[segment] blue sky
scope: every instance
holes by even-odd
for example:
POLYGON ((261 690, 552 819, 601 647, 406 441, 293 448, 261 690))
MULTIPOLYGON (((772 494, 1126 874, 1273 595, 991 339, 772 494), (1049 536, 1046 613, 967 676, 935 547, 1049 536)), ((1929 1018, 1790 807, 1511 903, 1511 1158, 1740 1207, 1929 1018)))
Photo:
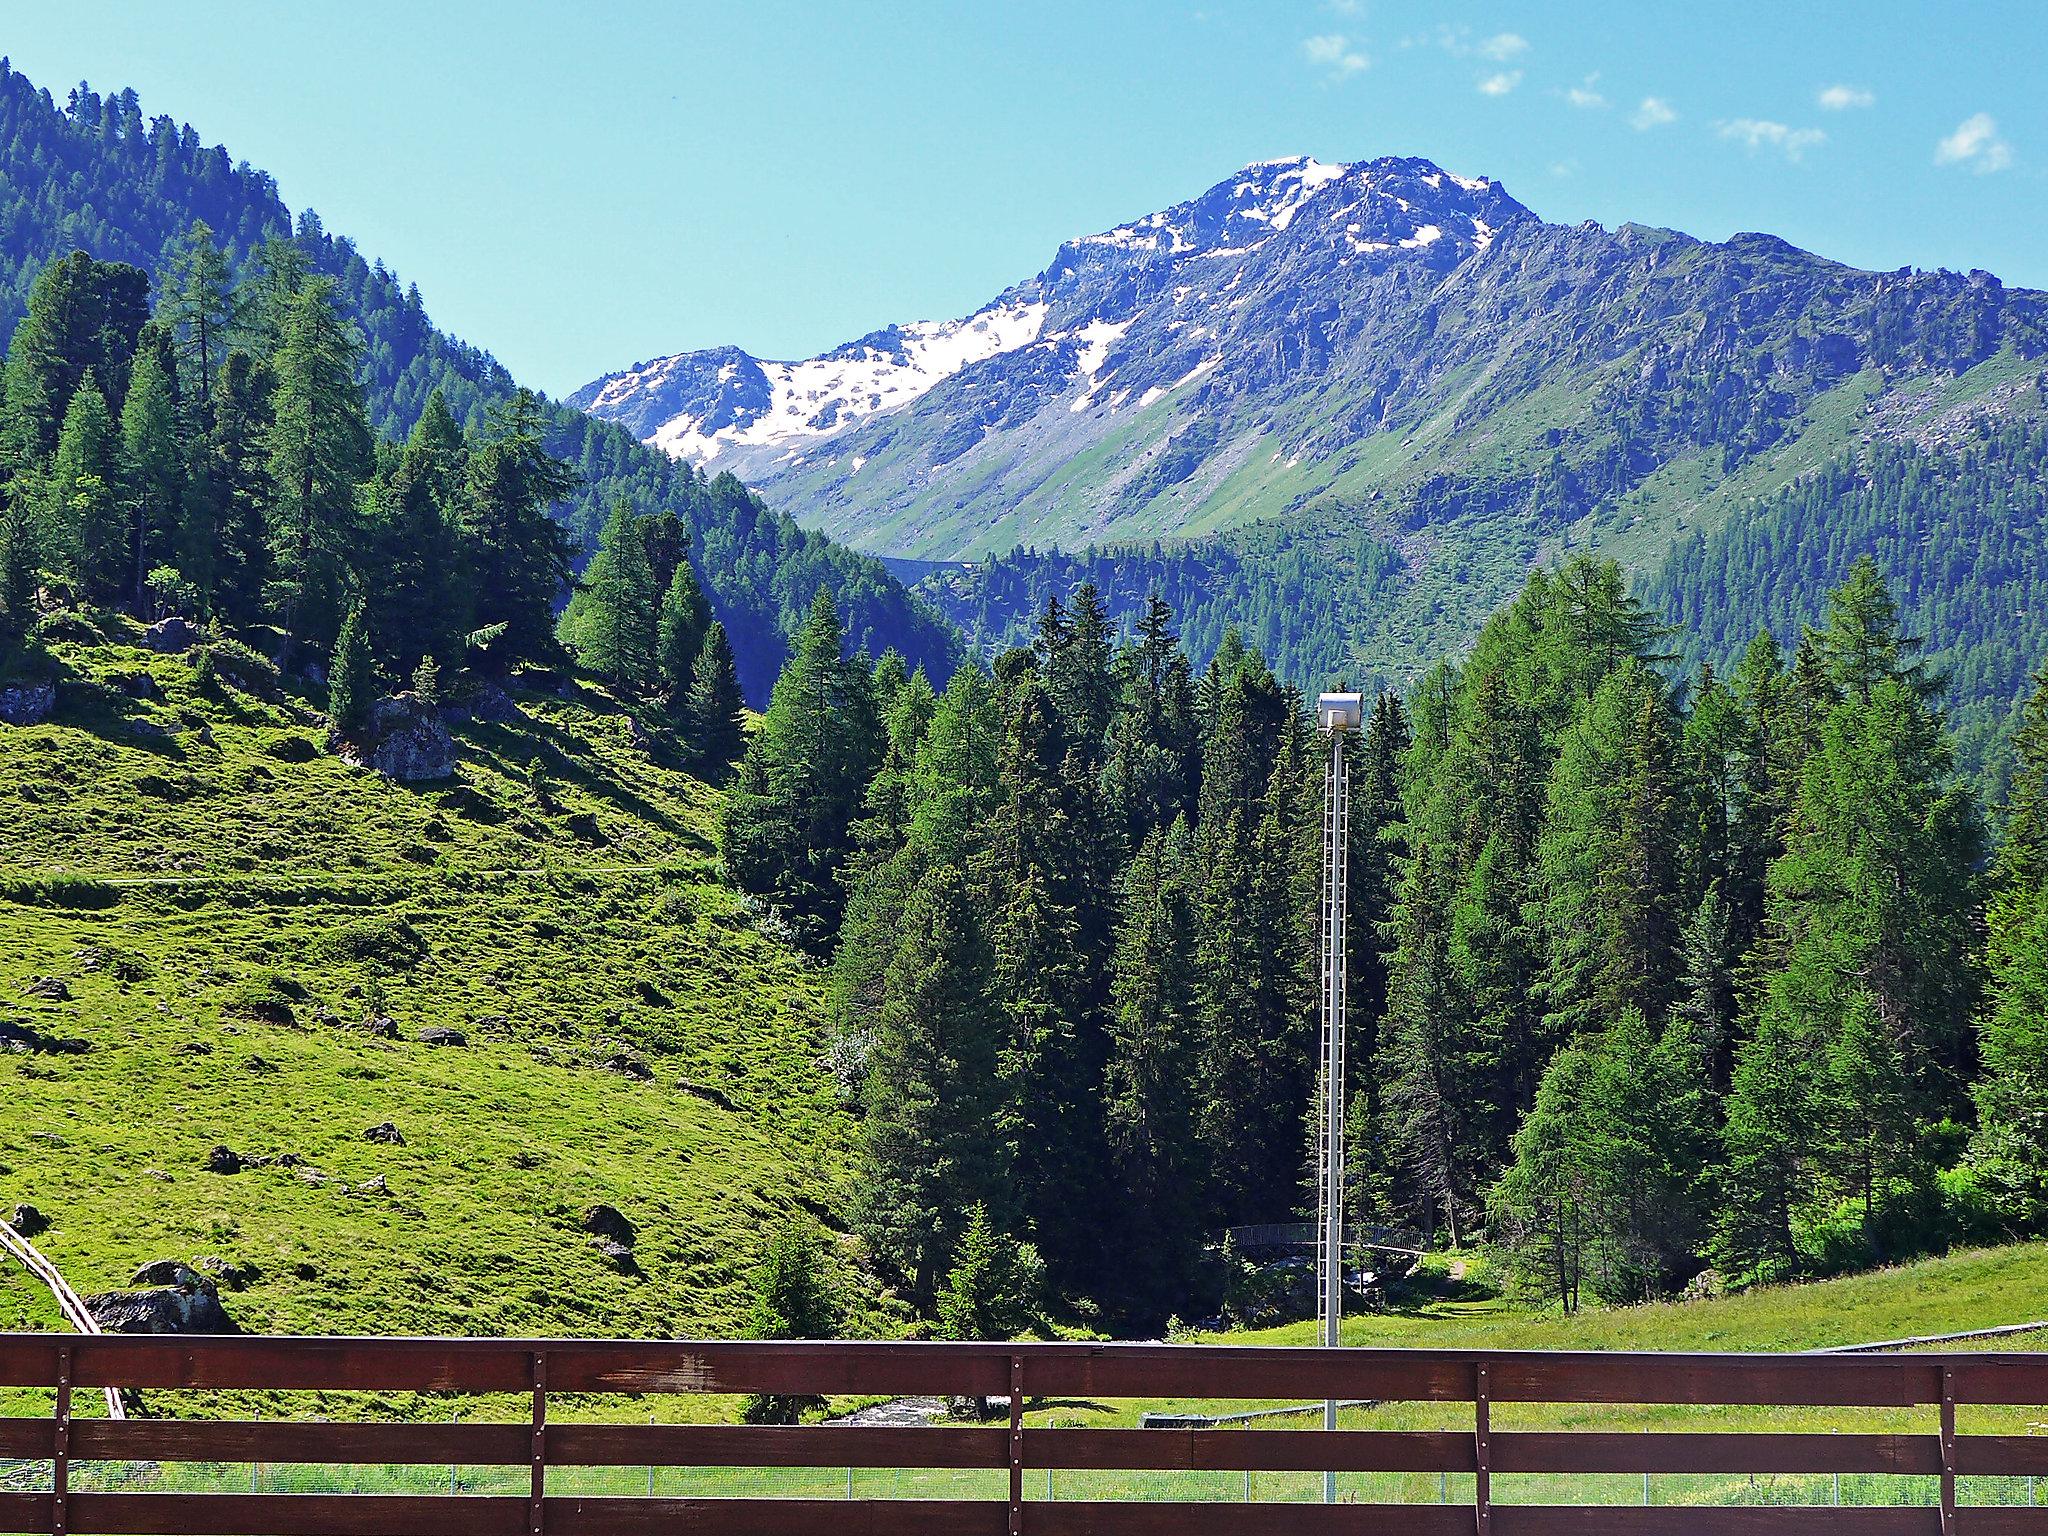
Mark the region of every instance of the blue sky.
POLYGON ((2048 5, 2032 0, 1404 4, 1389 0, 1246 0, 805 4, 793 0, 547 5, 537 1, 81 0, 0 9, 0 51, 60 99, 71 82, 138 89, 145 113, 169 112, 277 177, 284 195, 420 285, 434 318, 555 393, 645 356, 730 341, 765 356, 805 356, 889 321, 962 314, 1043 265, 1059 242, 1191 196, 1250 160, 1300 152, 1335 161, 1413 152, 1466 174, 1490 174, 1547 219, 1665 224, 1710 237, 1759 228, 1859 266, 1987 267, 2015 285, 2048 286, 2048 99, 2039 87, 2048 5))

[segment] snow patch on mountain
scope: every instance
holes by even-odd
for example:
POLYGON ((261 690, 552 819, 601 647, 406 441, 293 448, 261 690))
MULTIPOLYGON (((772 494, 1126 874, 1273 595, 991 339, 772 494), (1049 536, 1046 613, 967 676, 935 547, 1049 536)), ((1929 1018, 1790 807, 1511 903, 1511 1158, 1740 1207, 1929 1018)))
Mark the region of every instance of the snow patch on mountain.
MULTIPOLYGON (((830 435, 872 415, 906 405, 968 365, 1029 344, 1038 338, 1049 308, 1043 302, 997 304, 963 319, 892 326, 813 359, 793 362, 760 362, 756 366, 767 386, 767 402, 730 420, 716 410, 682 411, 660 425, 649 441, 672 456, 708 463, 727 447, 771 445, 795 438, 830 435)), ((608 378, 584 407, 601 416, 666 385, 692 354, 682 354, 608 378)), ((731 384, 742 369, 728 362, 715 375, 717 385, 731 384)))

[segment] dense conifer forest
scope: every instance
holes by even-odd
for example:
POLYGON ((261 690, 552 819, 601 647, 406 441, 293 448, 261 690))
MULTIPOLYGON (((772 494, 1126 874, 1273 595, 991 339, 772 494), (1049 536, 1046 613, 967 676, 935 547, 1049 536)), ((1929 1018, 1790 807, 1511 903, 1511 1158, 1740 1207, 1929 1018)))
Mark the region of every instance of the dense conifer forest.
MULTIPOLYGON (((1869 558, 1782 637, 1757 632, 1730 668, 1680 666, 1670 626, 1628 592, 1618 567, 1585 556, 1535 575, 1464 659, 1438 664, 1404 697, 1382 693, 1353 753, 1351 1216, 1495 1246, 1523 1294, 1565 1307, 1819 1275, 2040 1228, 2048 1214, 2044 987, 2048 987, 2048 696, 2038 675, 2018 733, 2009 803, 1985 808, 1957 773, 1941 679, 1869 558)), ((1147 1327, 1229 1305, 1247 1271, 1208 1245, 1224 1225, 1287 1219, 1313 1199, 1314 954, 1323 751, 1301 697, 1231 631, 1198 671, 1156 598, 1125 631, 1086 584, 1071 605, 1047 603, 1036 638, 935 688, 896 657, 849 654, 829 603, 816 607, 732 783, 721 824, 726 863, 830 969, 840 1072, 863 1115, 859 1226, 880 1268, 926 1313, 942 1318, 957 1270, 1009 1264, 1000 1286, 1147 1327)))
POLYGON ((368 743, 378 694, 406 684, 424 705, 438 703, 443 673, 473 685, 504 680, 515 666, 580 663, 626 696, 661 697, 678 712, 692 746, 715 764, 737 753, 743 699, 732 646, 698 583, 688 528, 670 512, 637 516, 621 498, 583 582, 574 583, 575 543, 551 512, 577 483, 573 468, 547 451, 542 403, 521 390, 465 433, 436 390, 402 445, 375 439, 359 377, 360 346, 330 279, 314 274, 296 242, 270 241, 240 284, 203 226, 194 226, 152 311, 147 274, 77 252, 40 273, 0 374, 0 665, 23 677, 47 671, 42 642, 99 608, 187 625, 221 666, 254 639, 279 660, 328 674, 331 734, 342 744, 368 743))
MULTIPOLYGON (((557 487, 555 513, 573 535, 572 555, 579 564, 620 498, 642 513, 668 516, 690 532, 711 606, 728 631, 742 682, 762 700, 794 632, 819 589, 831 589, 860 643, 877 650, 892 646, 943 675, 955 644, 944 624, 904 593, 879 563, 796 526, 729 476, 708 477, 640 445, 628 433, 521 390, 495 358, 434 328, 418 291, 326 229, 310 209, 295 220, 272 179, 167 116, 145 118, 133 90, 104 97, 81 84, 62 105, 0 59, 0 342, 7 340, 28 314, 33 288, 45 266, 76 250, 147 273, 159 298, 187 282, 196 221, 216 254, 208 282, 247 285, 267 279, 282 254, 296 276, 327 279, 330 308, 354 340, 352 367, 368 423, 378 436, 401 440, 412 432, 437 393, 447 417, 468 433, 481 432, 492 415, 514 410, 539 445, 573 471, 557 487)), ((203 394, 188 369, 179 386, 203 394)), ((184 333, 194 323, 181 312, 173 323, 184 333)), ((119 394, 116 380, 102 379, 101 392, 119 394)))

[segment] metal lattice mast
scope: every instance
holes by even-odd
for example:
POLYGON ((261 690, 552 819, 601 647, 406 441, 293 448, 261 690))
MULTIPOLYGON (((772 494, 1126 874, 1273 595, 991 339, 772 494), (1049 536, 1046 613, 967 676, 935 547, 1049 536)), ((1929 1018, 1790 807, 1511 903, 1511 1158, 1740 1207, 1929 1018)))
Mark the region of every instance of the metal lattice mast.
MULTIPOLYGON (((1357 695, 1323 695, 1318 714, 1330 741, 1324 812, 1321 929, 1321 1019, 1319 1203, 1319 1314, 1321 1343, 1330 1347, 1339 1346, 1343 1291, 1343 1207, 1345 1187, 1346 965, 1348 842, 1348 766, 1345 737, 1360 721, 1363 700, 1357 695)), ((1325 1403, 1325 1429, 1337 1427, 1337 1402, 1332 1398, 1325 1403)), ((1336 1473, 1325 1471, 1325 1502, 1336 1502, 1336 1473)))

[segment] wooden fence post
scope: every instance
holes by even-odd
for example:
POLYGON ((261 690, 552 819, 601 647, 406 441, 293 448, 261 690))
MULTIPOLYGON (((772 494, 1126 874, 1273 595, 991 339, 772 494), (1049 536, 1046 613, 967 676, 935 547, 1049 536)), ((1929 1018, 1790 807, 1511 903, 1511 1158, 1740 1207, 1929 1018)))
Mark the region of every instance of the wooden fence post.
POLYGON ((1475 1409, 1475 1509, 1477 1536, 1488 1536, 1490 1529, 1490 1415, 1489 1372, 1487 1363, 1481 1360, 1475 1367, 1474 1405, 1475 1409))
POLYGON ((1021 1355, 1012 1355, 1010 1362, 1009 1439, 1009 1509, 1008 1528, 1009 1536, 1023 1536, 1023 1359, 1021 1355))
POLYGON ((68 1526, 69 1446, 72 1411, 72 1348, 68 1344, 58 1347, 58 1380, 54 1407, 52 1536, 66 1536, 68 1526))
POLYGON ((1940 1494, 1940 1524, 1942 1536, 1955 1536, 1957 1518, 1956 1461, 1956 1398, 1953 1367, 1944 1363, 1941 1369, 1940 1443, 1941 1455, 1940 1494))
POLYGON ((543 1536, 546 1456, 546 1382, 547 1356, 545 1351, 535 1351, 532 1356, 532 1407, 531 1478, 529 1512, 529 1536, 543 1536))

